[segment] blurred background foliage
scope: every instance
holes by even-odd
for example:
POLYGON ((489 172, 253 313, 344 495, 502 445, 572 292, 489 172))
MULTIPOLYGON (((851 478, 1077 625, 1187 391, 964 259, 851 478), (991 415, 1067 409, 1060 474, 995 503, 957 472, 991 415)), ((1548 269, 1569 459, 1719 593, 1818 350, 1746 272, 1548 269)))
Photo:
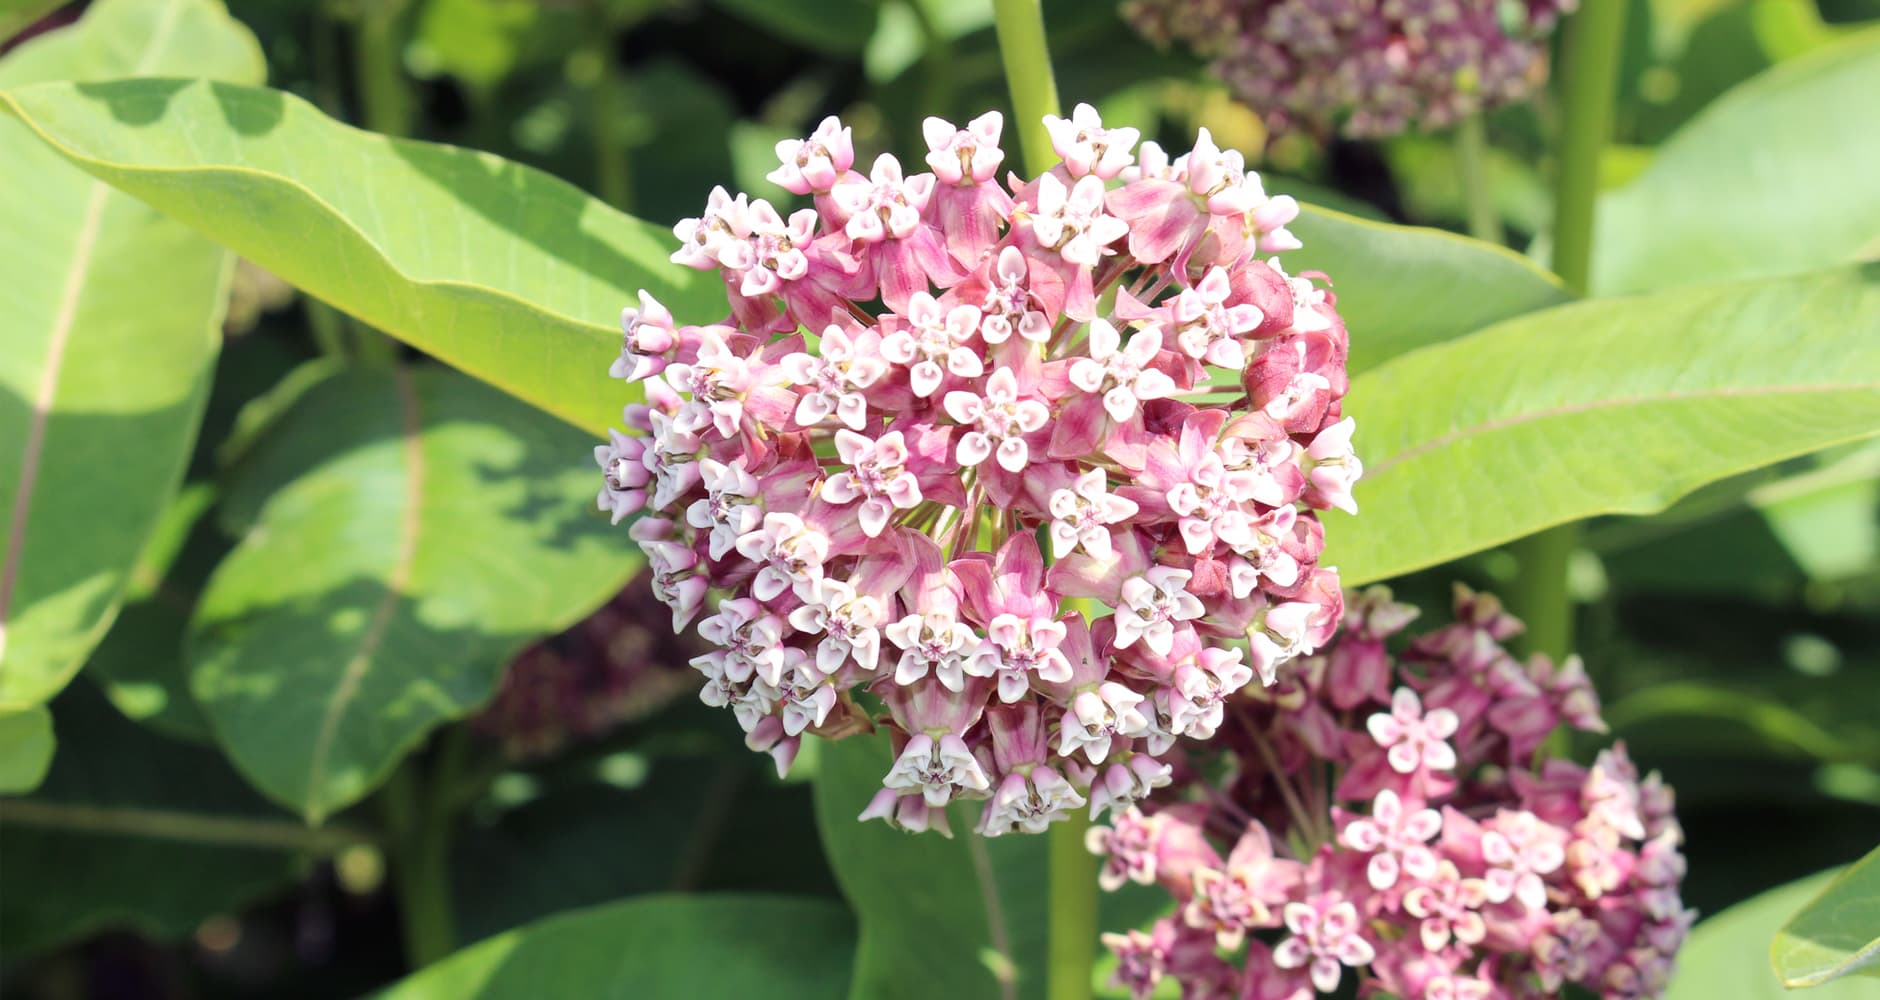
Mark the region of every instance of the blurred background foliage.
MULTIPOLYGON (((32 803, 65 808, 66 827, 10 823, 0 833, 7 889, 0 899, 0 972, 7 997, 310 997, 360 994, 404 971, 372 800, 339 813, 315 834, 258 795, 207 743, 208 731, 178 659, 186 620, 214 566, 231 547, 226 489, 244 448, 299 394, 337 316, 249 268, 239 278, 206 420, 181 494, 134 572, 126 607, 86 671, 53 705, 61 749, 32 803)), ((270 82, 362 127, 486 150, 545 169, 657 224, 694 214, 714 185, 765 192, 776 140, 805 134, 827 113, 852 123, 863 163, 880 150, 918 159, 922 116, 960 120, 1007 103, 987 0, 238 0, 231 9, 262 41, 270 82)), ((1707 913, 1867 852, 1880 828, 1880 448, 1869 441, 1709 485, 1655 518, 1610 518, 1590 524, 1572 564, 1580 649, 1601 686, 1613 732, 1678 789, 1691 866, 1685 899, 1707 913)), ((820 848, 808 786, 815 746, 787 783, 690 695, 685 650, 637 581, 595 618, 516 657, 497 707, 470 726, 458 784, 462 821, 450 872, 458 937, 467 943, 565 909, 646 893, 785 892, 841 899, 820 848)), ((1731 87, 1880 19, 1879 0, 1653 0, 1631 4, 1615 145, 1603 166, 1610 186, 1639 175, 1663 141, 1731 87)), ((1267 145, 1260 120, 1191 62, 1143 44, 1104 1, 1045 0, 1061 94, 1175 143, 1205 124, 1223 145, 1257 152, 1267 145)), ((1283 139, 1258 158, 1270 190, 1371 218, 1461 229, 1466 210, 1448 137, 1410 134, 1381 144, 1283 139)), ((1549 206, 1546 142, 1555 108, 1545 97, 1493 113, 1495 203, 1514 244, 1544 244, 1549 206)), ((1511 582, 1513 558, 1495 550, 1396 580, 1398 594, 1443 609, 1453 580, 1492 590, 1511 582)), ((85 5, 66 4, 26 31, 70 23, 85 5)), ((568 487, 569 508, 590 504, 591 487, 568 487)), ((432 746, 426 767, 453 751, 432 746)))

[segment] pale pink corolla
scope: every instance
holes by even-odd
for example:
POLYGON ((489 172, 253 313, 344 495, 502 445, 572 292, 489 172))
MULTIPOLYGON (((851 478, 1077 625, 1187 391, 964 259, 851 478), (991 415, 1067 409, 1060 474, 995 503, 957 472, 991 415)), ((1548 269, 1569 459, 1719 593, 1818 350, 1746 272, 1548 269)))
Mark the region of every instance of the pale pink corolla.
POLYGON ((1059 648, 1067 633, 1063 623, 1046 619, 1029 621, 1013 614, 999 614, 988 623, 987 640, 964 666, 969 675, 996 679, 998 698, 1007 703, 1016 701, 1028 691, 1033 678, 1050 683, 1064 683, 1071 679, 1071 665, 1059 648))
POLYGON ((1185 479, 1166 490, 1166 502, 1179 518, 1178 528, 1189 553, 1198 555, 1207 552, 1219 541, 1237 550, 1254 547, 1253 512, 1248 505, 1256 499, 1262 485, 1256 472, 1229 469, 1218 452, 1208 451, 1187 467, 1185 479))
POLYGON ((643 460, 646 441, 609 430, 609 444, 594 447, 594 456, 603 473, 603 487, 598 496, 598 509, 610 513, 612 523, 618 524, 622 518, 639 510, 645 505, 652 475, 643 460))
POLYGON ((828 192, 853 164, 854 154, 851 129, 834 116, 824 118, 812 135, 804 139, 788 139, 777 142, 775 150, 781 164, 766 177, 780 187, 798 196, 828 192))
POLYGON ((1012 832, 1041 833, 1053 822, 1066 818, 1085 804, 1085 798, 1070 781, 1053 768, 1040 764, 1008 773, 993 793, 977 830, 985 836, 998 836, 1012 832))
POLYGON ((622 352, 610 368, 609 376, 631 382, 641 380, 662 370, 667 364, 664 355, 673 349, 678 340, 671 313, 648 292, 641 290, 638 295, 639 308, 628 307, 622 310, 621 323, 623 333, 622 352))
POLYGON ((1149 754, 1133 753, 1125 760, 1104 765, 1090 783, 1090 801, 1089 818, 1094 821, 1106 811, 1127 809, 1147 799, 1155 789, 1168 785, 1172 780, 1173 767, 1149 754))
POLYGON ((933 174, 918 174, 904 178, 899 162, 891 155, 883 153, 875 162, 867 179, 856 177, 836 184, 832 191, 832 197, 848 216, 845 230, 850 239, 866 243, 908 238, 921 224, 921 215, 933 191, 935 179, 933 174))
POLYGON ((694 269, 707 270, 719 267, 721 258, 729 246, 746 239, 750 232, 750 202, 747 195, 741 193, 734 197, 721 186, 713 186, 703 216, 683 220, 673 228, 681 246, 671 256, 672 261, 694 269))
POLYGON ((834 436, 839 458, 849 467, 829 476, 822 485, 822 497, 835 505, 845 505, 861 499, 858 515, 860 526, 867 537, 877 537, 882 533, 894 511, 910 509, 923 501, 918 479, 907 468, 909 454, 900 431, 891 431, 875 441, 846 429, 839 429, 834 436))
POLYGON ((1147 727, 1147 720, 1139 709, 1144 697, 1120 684, 1106 681, 1093 690, 1083 690, 1072 697, 1069 708, 1061 724, 1058 754, 1072 758, 1080 749, 1092 764, 1101 763, 1110 753, 1115 741, 1141 734, 1147 727))
POLYGON ((1045 116, 1044 123, 1056 152, 1073 179, 1093 175, 1101 180, 1108 180, 1116 176, 1133 162, 1132 152, 1140 136, 1139 130, 1125 127, 1104 129, 1098 113, 1090 104, 1080 103, 1074 109, 1071 117, 1066 119, 1053 115, 1045 116))
POLYGON ((739 293, 747 298, 779 292, 785 282, 797 281, 807 275, 809 262, 804 250, 813 240, 819 219, 815 210, 805 209, 793 213, 786 222, 769 203, 760 199, 752 202, 749 213, 749 236, 742 240, 728 241, 719 248, 718 263, 729 272, 741 274, 739 293))
POLYGON ((1241 340, 1260 328, 1264 315, 1258 307, 1249 303, 1225 305, 1232 291, 1226 269, 1212 267, 1196 286, 1182 290, 1175 298, 1170 308, 1174 324, 1175 342, 1187 357, 1219 367, 1238 370, 1245 364, 1246 356, 1241 340))
POLYGON ((833 674, 851 659, 866 671, 875 671, 879 659, 881 634, 878 627, 886 613, 881 600, 873 595, 858 594, 855 585, 824 577, 802 594, 805 604, 791 612, 789 622, 799 632, 822 636, 816 650, 815 667, 823 675, 833 674))
POLYGON ((1068 373, 1070 383, 1083 391, 1102 397, 1105 410, 1115 421, 1125 421, 1136 415, 1141 402, 1168 397, 1178 388, 1168 374, 1152 366, 1162 347, 1162 332, 1152 324, 1136 332, 1125 347, 1117 330, 1108 320, 1094 319, 1088 325, 1089 356, 1073 362, 1068 373))
POLYGON ((1189 571, 1158 565, 1122 582, 1120 595, 1123 603, 1114 616, 1117 648, 1127 648, 1140 640, 1157 655, 1166 655, 1172 647, 1177 627, 1206 613, 1202 602, 1184 588, 1193 575, 1189 571))
POLYGON ((1361 923, 1355 906, 1349 901, 1332 901, 1322 898, 1312 903, 1294 902, 1286 904, 1283 911, 1284 923, 1291 935, 1280 943, 1273 951, 1273 963, 1283 969, 1308 968, 1313 986, 1322 993, 1334 992, 1342 976, 1342 967, 1360 967, 1374 960, 1375 948, 1361 935, 1361 923))
POLYGON ((949 391, 944 398, 944 412, 969 430, 960 436, 956 457, 962 466, 977 466, 989 457, 996 457, 997 465, 1009 472, 1021 472, 1029 462, 1030 452, 1024 436, 1042 429, 1049 418, 1049 409, 1039 400, 1021 398, 1016 377, 1009 368, 1000 368, 987 381, 983 397, 966 390, 949 391))
POLYGON ((881 342, 881 355, 888 361, 908 368, 910 384, 916 396, 925 398, 937 391, 948 373, 963 379, 977 378, 984 373, 981 355, 968 344, 981 323, 978 308, 964 304, 945 309, 927 292, 917 292, 910 298, 906 312, 906 326, 884 337, 881 342))
POLYGON ((1488 902, 1486 886, 1480 879, 1463 877, 1452 861, 1444 860, 1438 863, 1436 873, 1407 890, 1402 901, 1405 911, 1421 920, 1419 927, 1420 940, 1429 952, 1440 952, 1452 938, 1466 946, 1479 943, 1486 937, 1486 924, 1480 911, 1488 902))
POLYGON ((1416 691, 1401 686, 1393 693, 1390 712, 1370 715, 1366 723, 1367 730, 1379 746, 1385 749, 1390 768, 1400 774, 1412 774, 1423 768, 1439 771, 1453 769, 1457 762, 1455 750, 1446 740, 1458 731, 1459 720, 1455 712, 1447 708, 1437 708, 1425 712, 1416 691))
POLYGON ((1058 251, 1065 262, 1083 267, 1095 267, 1109 250, 1109 245, 1129 232, 1128 224, 1104 211, 1104 184, 1094 176, 1086 176, 1069 189, 1053 175, 1047 174, 1039 178, 1035 211, 1031 218, 1032 233, 1042 246, 1058 251))
POLYGON ((692 394, 693 399, 682 406, 674 419, 674 428, 681 432, 699 432, 709 427, 722 437, 734 437, 744 414, 743 396, 755 384, 747 361, 732 350, 723 337, 709 330, 701 333, 696 361, 691 363, 675 363, 667 367, 660 377, 676 390, 692 394))
POLYGON ((882 630, 890 642, 903 651, 896 664, 894 682, 903 686, 911 685, 932 673, 947 689, 958 692, 963 689, 966 664, 978 654, 981 640, 971 627, 959 621, 950 612, 929 611, 905 616, 882 630))
POLYGON ((786 512, 767 513, 759 528, 740 537, 736 545, 738 553, 760 566, 752 585, 752 593, 759 600, 770 601, 787 592, 794 592, 801 596, 823 578, 823 568, 828 559, 830 540, 822 531, 806 525, 802 518, 786 512))
POLYGON ((713 559, 721 559, 734 549, 738 538, 758 528, 764 511, 758 503, 759 487, 756 479, 745 470, 745 459, 740 457, 727 464, 707 457, 700 460, 699 467, 706 496, 693 502, 687 509, 686 520, 690 526, 709 532, 709 551, 713 559))
POLYGON ((1314 618, 1321 611, 1317 605, 1302 601, 1287 601, 1268 607, 1257 614, 1254 622, 1248 629, 1249 651, 1254 668, 1269 687, 1275 682, 1278 666, 1312 650, 1311 633, 1314 618))
POLYGON ((1129 499, 1109 493, 1106 489, 1107 475, 1102 469, 1091 469, 1079 475, 1071 486, 1054 491, 1047 501, 1052 520, 1049 529, 1053 559, 1060 559, 1080 547, 1095 559, 1106 560, 1112 556, 1111 526, 1124 522, 1138 513, 1138 505, 1129 499))
POLYGON ((991 785, 979 763, 959 736, 949 733, 937 740, 925 733, 918 733, 911 736, 883 783, 886 789, 909 794, 920 794, 931 808, 943 807, 957 795, 987 792, 991 785))
POLYGON ((1105 858, 1098 877, 1101 887, 1108 891, 1115 891, 1128 882, 1151 885, 1156 881, 1157 845, 1163 820, 1159 815, 1145 815, 1140 809, 1133 807, 1117 810, 1108 825, 1093 827, 1086 832, 1085 843, 1088 852, 1105 858))
POLYGON ((1185 662, 1178 666, 1173 677, 1174 689, 1169 702, 1171 729, 1176 734, 1204 740, 1212 737, 1222 723, 1225 700, 1244 689, 1254 679, 1254 670, 1242 662, 1243 650, 1208 647, 1201 650, 1193 662, 1185 662))
POLYGON ((1366 870, 1369 884, 1379 891, 1391 888, 1403 877, 1419 881, 1430 879, 1436 874, 1437 856, 1428 844, 1441 830, 1441 813, 1429 808, 1408 809, 1396 792, 1383 788, 1374 799, 1370 816, 1352 819, 1340 834, 1340 842, 1354 850, 1372 854, 1366 870))
POLYGON ((1320 431, 1305 452, 1311 463, 1308 476, 1311 487, 1326 505, 1354 514, 1359 510, 1351 491, 1362 474, 1363 467, 1352 446, 1351 439, 1356 424, 1352 417, 1347 417, 1320 431))
POLYGON ((1501 812, 1485 826, 1481 840, 1482 857, 1487 869, 1483 877, 1487 900, 1500 904, 1513 898, 1529 911, 1541 910, 1548 901, 1544 878, 1565 864, 1565 833, 1526 810, 1501 812))
POLYGON ((716 614, 699 621, 700 635, 721 648, 708 654, 731 682, 743 682, 757 675, 773 685, 781 683, 785 660, 784 634, 785 621, 751 598, 737 598, 721 602, 716 614))
MULTIPOLYGON (((778 364, 793 383, 808 389, 798 400, 793 415, 796 422, 806 427, 819 425, 833 416, 850 429, 859 431, 865 426, 867 407, 865 392, 887 372, 887 364, 881 357, 858 349, 857 341, 839 326, 831 325, 823 332, 817 353, 800 352, 784 356, 778 364)), ((868 341, 879 341, 876 334, 866 334, 868 341)))
POLYGON ((983 184, 993 181, 1005 156, 999 146, 1004 118, 999 111, 989 111, 969 122, 965 128, 957 128, 947 121, 937 117, 926 118, 921 127, 929 150, 925 160, 939 182, 946 185, 983 184))
POLYGON ((1004 344, 1015 332, 1024 340, 1039 344, 1047 343, 1051 335, 1051 323, 1044 313, 1034 308, 1028 283, 1029 269, 1024 253, 1017 246, 1007 246, 1001 250, 996 260, 995 274, 999 283, 989 287, 980 307, 982 317, 979 328, 982 339, 989 345, 1004 344))

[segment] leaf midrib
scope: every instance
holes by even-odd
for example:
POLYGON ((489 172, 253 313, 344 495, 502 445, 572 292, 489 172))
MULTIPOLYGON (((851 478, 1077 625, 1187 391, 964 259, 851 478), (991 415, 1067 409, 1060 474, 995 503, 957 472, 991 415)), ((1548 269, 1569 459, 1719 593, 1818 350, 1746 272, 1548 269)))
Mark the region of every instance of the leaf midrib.
POLYGON ((382 595, 353 657, 348 661, 323 714, 311 754, 305 810, 310 823, 319 824, 323 818, 328 797, 324 788, 327 764, 342 717, 356 697, 391 624, 393 615, 409 586, 419 539, 425 475, 421 415, 411 370, 401 365, 392 373, 400 407, 401 432, 400 437, 405 475, 405 496, 398 526, 398 546, 382 595))

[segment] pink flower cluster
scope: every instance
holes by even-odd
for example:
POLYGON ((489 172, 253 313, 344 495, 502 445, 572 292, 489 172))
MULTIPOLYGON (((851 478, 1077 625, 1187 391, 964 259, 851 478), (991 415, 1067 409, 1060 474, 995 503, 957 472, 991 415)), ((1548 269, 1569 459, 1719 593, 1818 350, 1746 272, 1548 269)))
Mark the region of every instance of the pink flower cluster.
POLYGON ((694 638, 676 635, 657 622, 657 609, 644 579, 635 579, 621 594, 560 634, 524 648, 508 665, 495 698, 470 723, 478 734, 498 742, 509 759, 532 759, 552 754, 571 743, 598 738, 618 726, 649 715, 682 693, 696 689, 696 677, 685 665, 700 645, 694 638))
POLYGON ((1394 663, 1384 643, 1417 614, 1377 587, 1350 602, 1342 636, 1322 653, 1286 664, 1276 685, 1228 699, 1221 738, 1176 760, 1174 787, 1089 833, 1090 849, 1104 857, 1103 885, 1160 884, 1176 899, 1174 914, 1143 930, 1104 936, 1119 961, 1117 979, 1138 999, 1167 977, 1179 981, 1183 997, 1305 1000, 1356 980, 1357 995, 1436 1000, 1541 1000, 1572 984, 1613 1000, 1659 996, 1694 913, 1683 907, 1678 889, 1686 868, 1671 793, 1655 774, 1641 781, 1622 744, 1603 750, 1590 767, 1535 755, 1556 726, 1603 732, 1596 698, 1577 659, 1517 661, 1500 644, 1521 628, 1493 599, 1458 588, 1457 622, 1415 639, 1394 663))
POLYGON ((649 295, 624 315, 625 343, 612 374, 645 385, 647 400, 596 454, 606 481, 598 502, 617 519, 645 509, 630 529, 650 557, 656 594, 718 648, 696 659, 707 703, 732 708, 755 748, 789 767, 805 731, 836 738, 875 725, 852 691, 864 686, 885 705, 897 759, 868 815, 907 829, 944 828, 950 800, 986 800, 982 832, 1037 831, 1075 809, 1126 806, 1169 778, 1160 756, 1180 738, 1213 735, 1226 697, 1329 639, 1343 611, 1336 571, 1317 565, 1324 535, 1316 510, 1353 505, 1352 420, 1340 416, 1348 341, 1331 296, 1308 276, 1288 276, 1273 257, 1300 244, 1285 227, 1299 211, 1291 197, 1269 197, 1237 152, 1219 150, 1207 135, 1178 157, 1079 106, 1072 118, 1045 120, 1062 164, 1029 181, 1001 172, 1001 115, 989 112, 963 127, 928 118, 926 172, 909 174, 891 154, 858 172, 848 129, 831 117, 806 139, 781 143, 774 181, 812 206, 785 213, 763 200, 714 190, 704 215, 679 224, 677 262, 723 274, 733 313, 725 322, 682 326, 649 295))
POLYGON ((1180 42, 1213 62, 1215 72, 1277 132, 1302 127, 1325 134, 1337 125, 1350 138, 1383 137, 1414 127, 1443 128, 1482 108, 1523 98, 1540 85, 1545 73, 1545 34, 1577 0, 1521 0, 1511 6, 1503 0, 1125 0, 1123 14, 1145 37, 1162 46, 1180 42))

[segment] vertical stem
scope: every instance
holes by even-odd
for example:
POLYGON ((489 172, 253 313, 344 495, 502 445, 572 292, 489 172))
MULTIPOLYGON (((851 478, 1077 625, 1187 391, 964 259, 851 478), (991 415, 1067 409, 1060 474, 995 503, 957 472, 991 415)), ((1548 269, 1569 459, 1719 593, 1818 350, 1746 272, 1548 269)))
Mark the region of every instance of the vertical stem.
POLYGON ((402 65, 404 0, 366 0, 359 20, 355 53, 356 82, 364 127, 378 133, 395 136, 409 135, 414 116, 413 103, 402 65))
POLYGON ((1058 161, 1041 118, 1059 113, 1058 94, 1047 47, 1040 0, 994 0, 995 25, 1005 72, 1012 97, 1016 121, 1014 126, 1020 140, 1026 172, 1036 174, 1047 170, 1058 161))
POLYGON ((1457 125, 1454 137, 1458 162, 1458 176, 1466 207, 1467 228, 1471 237, 1502 245, 1504 236, 1495 200, 1488 156, 1489 149, 1482 113, 1476 113, 1463 118, 1457 125))
POLYGON ((1088 1000, 1092 995, 1093 968, 1096 960, 1098 859, 1085 847, 1085 835, 1091 824, 1083 813, 1074 811, 1066 820, 1051 825, 1048 830, 1050 905, 1048 936, 1047 1000, 1088 1000))
MULTIPOLYGON (((1600 156, 1611 135, 1617 71, 1626 12, 1624 0, 1587 0, 1564 25, 1559 70, 1563 103, 1563 126, 1558 153, 1552 253, 1552 269, 1572 291, 1585 295, 1589 285, 1600 156)), ((1573 611, 1567 587, 1567 565, 1577 543, 1578 525, 1565 525, 1521 540, 1512 547, 1521 571, 1510 596, 1513 609, 1528 622, 1523 651, 1561 658, 1572 649, 1573 611)))
POLYGON ((393 873, 407 964, 413 970, 423 968, 448 955, 455 948, 455 929, 450 888, 449 864, 453 823, 461 796, 457 781, 467 749, 466 731, 458 727, 443 733, 428 774, 419 757, 410 759, 396 771, 382 793, 386 822, 391 840, 393 873))

